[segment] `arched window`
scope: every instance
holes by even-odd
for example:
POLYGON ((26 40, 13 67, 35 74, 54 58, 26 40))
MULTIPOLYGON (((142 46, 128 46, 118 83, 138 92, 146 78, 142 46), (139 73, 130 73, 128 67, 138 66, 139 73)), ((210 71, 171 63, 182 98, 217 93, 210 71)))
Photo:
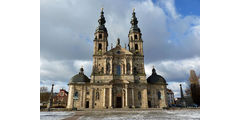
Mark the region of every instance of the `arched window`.
POLYGON ((117 65, 117 69, 116 67, 117 71, 116 74, 119 75, 121 75, 121 66, 119 65, 117 65))
POLYGON ((98 50, 102 50, 102 44, 100 42, 98 45, 98 50))
POLYGON ((78 99, 78 93, 77 90, 74 94, 74 99, 78 99))
POLYGON ((99 97, 99 92, 97 90, 96 95, 96 100, 99 100, 100 96, 99 97))
POLYGON ((102 34, 99 34, 99 39, 102 39, 102 34))
POLYGON ((161 98, 161 92, 159 90, 157 94, 158 96, 158 100, 162 99, 161 98))
POLYGON ((104 72, 104 67, 102 67, 101 70, 101 74, 105 73, 104 72))
POLYGON ((137 69, 138 68, 134 67, 133 72, 134 74, 138 74, 137 69))
POLYGON ((141 92, 139 90, 138 95, 138 100, 141 100, 141 92))
POLYGON ((107 73, 109 74, 110 72, 110 63, 107 63, 106 68, 107 73))
POLYGON ((127 74, 131 73, 130 72, 130 63, 127 63, 127 74))
POLYGON ((147 93, 149 95, 151 95, 151 91, 149 89, 147 93))
POLYGON ((136 34, 135 36, 134 34, 134 39, 138 39, 136 34))
POLYGON ((138 50, 138 44, 135 44, 135 50, 138 50))

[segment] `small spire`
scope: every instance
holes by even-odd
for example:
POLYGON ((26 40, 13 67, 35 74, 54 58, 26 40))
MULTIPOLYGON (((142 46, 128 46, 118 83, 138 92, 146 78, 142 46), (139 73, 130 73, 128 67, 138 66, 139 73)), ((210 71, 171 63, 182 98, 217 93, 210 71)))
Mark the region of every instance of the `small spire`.
POLYGON ((135 14, 136 14, 135 11, 135 9, 133 9, 132 17, 131 22, 132 25, 137 25, 138 23, 138 21, 135 14))
POLYGON ((97 27, 95 32, 99 32, 102 31, 107 33, 107 30, 105 26, 106 21, 104 15, 103 8, 101 8, 100 17, 98 20, 99 25, 97 26, 99 27, 97 27))
POLYGON ((156 74, 156 70, 155 69, 153 65, 152 74, 156 74))
POLYGON ((137 14, 135 12, 135 8, 133 8, 133 11, 131 21, 130 20, 131 25, 130 32, 135 32, 133 31, 137 32, 141 32, 138 26, 138 21, 135 14, 137 14))
POLYGON ((80 71, 80 73, 83 73, 84 69, 83 70, 83 66, 81 66, 80 71))
POLYGON ((111 50, 113 48, 113 44, 111 42, 111 50))
POLYGON ((127 49, 126 44, 125 42, 125 49, 127 49))
POLYGON ((104 15, 103 8, 101 8, 101 14, 99 20, 98 19, 99 25, 104 25, 106 23, 104 15))
POLYGON ((118 38, 117 41, 117 45, 120 46, 120 38, 118 38))

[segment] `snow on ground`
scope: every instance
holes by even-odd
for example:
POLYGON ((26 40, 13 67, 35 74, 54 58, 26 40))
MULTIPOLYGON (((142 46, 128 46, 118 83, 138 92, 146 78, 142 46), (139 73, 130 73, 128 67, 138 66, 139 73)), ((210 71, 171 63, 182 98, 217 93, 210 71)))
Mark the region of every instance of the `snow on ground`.
POLYGON ((74 115, 74 112, 40 112, 40 120, 59 120, 70 117, 74 115))
MULTIPOLYGON (((170 120, 199 120, 200 118, 200 110, 198 109, 183 109, 181 110, 146 110, 126 111, 116 110, 108 111, 104 110, 102 111, 78 111, 77 110, 76 115, 80 113, 78 120, 170 120)), ((68 117, 72 116, 75 114, 72 112, 41 112, 41 120, 59 120, 68 117)))
POLYGON ((78 118, 78 120, 82 120, 86 119, 91 120, 129 120, 164 120, 168 119, 181 120, 199 120, 200 118, 200 110, 192 109, 190 110, 155 110, 137 111, 98 111, 89 114, 85 114, 85 115, 78 118))

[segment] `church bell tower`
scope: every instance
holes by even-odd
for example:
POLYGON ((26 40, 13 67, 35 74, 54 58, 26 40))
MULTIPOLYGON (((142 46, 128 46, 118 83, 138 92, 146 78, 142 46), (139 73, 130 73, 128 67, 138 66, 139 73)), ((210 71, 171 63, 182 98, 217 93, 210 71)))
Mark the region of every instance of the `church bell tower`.
POLYGON ((128 35, 129 41, 128 48, 129 46, 129 52, 130 50, 133 54, 138 55, 143 55, 143 45, 142 34, 140 28, 138 26, 138 21, 135 14, 135 9, 133 9, 132 18, 130 24, 131 22, 131 27, 128 35))
POLYGON ((108 44, 108 39, 107 41, 108 34, 107 30, 105 26, 106 21, 105 20, 103 9, 102 7, 101 9, 101 13, 100 17, 98 21, 99 24, 96 30, 94 36, 95 34, 94 45, 94 55, 100 55, 104 54, 107 50, 108 44))

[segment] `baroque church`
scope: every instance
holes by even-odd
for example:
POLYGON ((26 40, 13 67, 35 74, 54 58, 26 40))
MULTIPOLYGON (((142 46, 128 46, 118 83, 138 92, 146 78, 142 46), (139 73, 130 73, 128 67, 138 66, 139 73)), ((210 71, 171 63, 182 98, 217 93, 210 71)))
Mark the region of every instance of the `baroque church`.
POLYGON ((100 17, 98 21, 99 24, 94 34, 95 37, 93 41, 94 42, 93 65, 91 76, 89 79, 84 73, 84 69, 80 67, 80 72, 71 78, 68 85, 69 87, 69 91, 67 107, 69 109, 85 109, 89 108, 94 109, 103 108, 107 109, 114 108, 164 108, 168 107, 167 92, 167 84, 164 78, 156 73, 156 71, 153 67, 151 76, 147 78, 145 72, 144 65, 143 42, 141 30, 138 26, 138 22, 135 11, 133 10, 131 21, 131 27, 128 35, 129 41, 128 45, 128 49, 121 47, 119 38, 117 39, 117 43, 115 47, 108 50, 108 32, 105 26, 106 21, 105 20, 103 9, 102 8, 100 17))

